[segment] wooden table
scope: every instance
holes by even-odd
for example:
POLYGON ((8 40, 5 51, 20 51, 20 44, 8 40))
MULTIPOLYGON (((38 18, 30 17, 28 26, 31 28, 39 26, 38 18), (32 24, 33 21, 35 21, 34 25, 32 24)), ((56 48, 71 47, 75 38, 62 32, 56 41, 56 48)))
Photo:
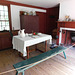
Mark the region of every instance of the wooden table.
MULTIPOLYGON (((24 58, 26 55, 27 57, 28 59, 29 57, 29 52, 30 54, 29 47, 29 46, 36 45, 37 44, 45 41, 45 53, 47 50, 47 40, 50 40, 50 44, 52 44, 52 36, 50 35, 44 34, 40 34, 42 35, 38 35, 32 36, 33 35, 27 36, 26 36, 23 38, 22 38, 19 36, 14 36, 13 39, 13 49, 15 49, 22 53, 24 58), (27 47, 27 51, 26 49, 27 47)), ((37 46, 36 47, 37 49, 37 46)))

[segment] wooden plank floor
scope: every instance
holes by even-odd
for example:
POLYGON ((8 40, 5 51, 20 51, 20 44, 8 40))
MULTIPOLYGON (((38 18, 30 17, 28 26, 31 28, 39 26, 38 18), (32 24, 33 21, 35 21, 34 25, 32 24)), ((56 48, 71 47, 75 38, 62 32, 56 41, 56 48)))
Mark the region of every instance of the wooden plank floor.
MULTIPOLYGON (((72 49, 66 50, 67 59, 64 59, 63 54, 64 53, 60 53, 59 55, 52 57, 52 58, 45 61, 29 69, 25 71, 25 75, 75 75, 75 48, 70 48, 72 49)), ((10 49, 8 50, 0 51, 0 72, 6 71, 12 69, 14 69, 13 64, 15 64, 21 61, 22 61, 24 60, 20 57, 19 56, 17 51, 12 49, 10 49)), ((31 53, 30 52, 30 57, 37 56, 35 55, 42 54, 38 51, 35 51, 31 53)), ((44 50, 44 44, 40 44, 39 43, 38 48, 44 50)), ((16 71, 12 72, 6 74, 2 74, 5 75, 15 75, 16 73, 16 71)), ((49 46, 47 50, 51 50, 49 48, 49 46)), ((33 46, 32 46, 31 49, 35 47, 33 46)), ((19 75, 21 75, 20 73, 19 75)))

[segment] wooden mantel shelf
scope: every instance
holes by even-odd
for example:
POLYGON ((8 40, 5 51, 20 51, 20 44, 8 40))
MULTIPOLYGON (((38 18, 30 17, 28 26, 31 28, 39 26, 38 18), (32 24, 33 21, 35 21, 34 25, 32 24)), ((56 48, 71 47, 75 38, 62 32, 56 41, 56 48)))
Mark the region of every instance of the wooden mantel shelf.
POLYGON ((75 21, 55 21, 58 23, 74 23, 75 21))
POLYGON ((71 28, 75 28, 75 21, 57 21, 58 25, 57 27, 60 28, 60 27, 71 28))

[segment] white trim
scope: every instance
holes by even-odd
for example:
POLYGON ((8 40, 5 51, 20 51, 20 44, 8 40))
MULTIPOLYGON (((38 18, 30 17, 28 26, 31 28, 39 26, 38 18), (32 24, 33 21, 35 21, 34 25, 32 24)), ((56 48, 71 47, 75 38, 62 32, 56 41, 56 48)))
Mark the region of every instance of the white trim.
POLYGON ((59 46, 61 43, 62 33, 62 29, 63 30, 75 31, 75 28, 66 28, 60 27, 59 39, 59 46))

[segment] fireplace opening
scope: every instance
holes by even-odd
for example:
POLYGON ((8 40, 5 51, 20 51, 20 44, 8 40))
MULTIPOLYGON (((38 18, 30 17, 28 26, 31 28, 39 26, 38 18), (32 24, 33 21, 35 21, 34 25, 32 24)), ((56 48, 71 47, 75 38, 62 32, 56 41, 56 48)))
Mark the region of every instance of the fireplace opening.
POLYGON ((71 43, 75 43, 75 32, 73 31, 70 32, 71 38, 71 43))
POLYGON ((65 45, 74 45, 75 43, 75 31, 66 30, 62 30, 62 34, 61 43, 65 45))

